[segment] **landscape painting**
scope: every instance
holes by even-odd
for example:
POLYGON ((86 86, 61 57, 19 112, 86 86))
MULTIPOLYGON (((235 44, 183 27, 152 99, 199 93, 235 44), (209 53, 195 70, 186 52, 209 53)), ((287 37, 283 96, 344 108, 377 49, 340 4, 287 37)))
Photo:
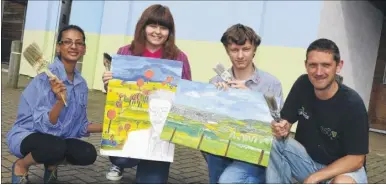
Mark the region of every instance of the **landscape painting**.
MULTIPOLYGON (((173 153, 166 151, 168 157, 157 156, 158 151, 152 150, 155 148, 149 145, 150 140, 154 141, 151 119, 149 115, 149 100, 151 96, 159 91, 166 91, 175 94, 178 82, 181 78, 182 70, 182 63, 178 61, 131 56, 116 55, 112 57, 111 71, 113 75, 113 79, 109 81, 106 99, 101 146, 101 155, 127 157, 154 160, 167 161, 171 162, 173 153)), ((166 145, 174 153, 174 146, 166 145)), ((171 102, 165 104, 166 108, 171 106, 171 102)), ((168 111, 163 113, 166 119, 168 111)), ((164 141, 167 145, 170 142, 164 141)))
POLYGON ((161 139, 214 154, 231 158, 267 167, 273 138, 271 132, 270 123, 272 119, 268 106, 264 98, 263 94, 249 90, 231 89, 224 91, 219 90, 212 84, 181 80, 175 96, 174 102, 169 114, 161 135, 161 139))

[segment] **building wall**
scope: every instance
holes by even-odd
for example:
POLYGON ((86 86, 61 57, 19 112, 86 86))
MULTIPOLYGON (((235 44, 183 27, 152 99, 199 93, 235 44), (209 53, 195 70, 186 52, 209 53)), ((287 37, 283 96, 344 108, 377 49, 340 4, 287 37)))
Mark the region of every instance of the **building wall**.
MULTIPOLYGON (((285 94, 287 94, 293 82, 304 70, 302 62, 304 58, 304 51, 308 44, 316 38, 321 4, 320 2, 265 2, 261 1, 237 2, 195 2, 163 1, 162 3, 170 8, 175 20, 176 28, 177 45, 187 54, 191 64, 193 80, 206 82, 215 74, 211 68, 219 61, 230 67, 230 62, 223 47, 219 41, 224 31, 230 26, 236 23, 244 23, 255 29, 262 37, 262 45, 255 60, 258 67, 276 75, 283 83, 285 94)), ((158 2, 139 2, 133 1, 121 2, 107 1, 99 2, 74 1, 70 19, 70 23, 82 26, 88 34, 88 52, 83 61, 83 73, 92 88, 97 89, 102 89, 101 76, 103 72, 102 53, 107 52, 111 54, 116 52, 120 46, 130 43, 133 35, 136 23, 144 9, 158 2), (84 13, 85 9, 93 10, 93 13, 84 13)))
MULTIPOLYGON (((28 1, 26 16, 26 20, 24 30, 23 42, 23 46, 22 50, 24 51, 27 46, 33 42, 35 42, 39 45, 43 52, 44 56, 48 59, 52 59, 54 55, 55 43, 56 32, 58 27, 59 14, 60 6, 61 1, 28 1)), ((27 62, 24 57, 21 57, 20 74, 28 75, 34 77, 36 73, 31 66, 27 62)))
POLYGON ((386 131, 386 81, 384 85, 383 81, 386 71, 386 18, 383 21, 383 27, 380 42, 375 70, 373 79, 371 96, 369 108, 369 117, 370 127, 376 129, 386 131))
POLYGON ((341 52, 341 57, 344 61, 344 65, 341 74, 343 77, 343 82, 358 92, 362 98, 367 108, 369 107, 370 96, 376 61, 377 59, 379 43, 382 28, 383 16, 382 12, 366 1, 324 1, 322 10, 318 36, 328 38, 336 42, 341 52))
MULTIPOLYGON (((226 65, 230 67, 230 62, 220 41, 223 32, 230 26, 237 23, 242 23, 250 26, 255 29, 262 38, 262 43, 255 58, 255 62, 258 67, 277 76, 282 81, 284 94, 287 95, 293 83, 299 75, 305 72, 303 63, 305 54, 305 50, 309 43, 316 39, 318 31, 322 2, 316 1, 305 1, 281 2, 271 1, 223 2, 217 1, 213 2, 203 1, 196 2, 188 1, 100 1, 73 1, 69 24, 77 24, 86 30, 87 44, 87 53, 83 59, 82 74, 87 81, 90 88, 99 90, 103 88, 101 78, 104 69, 102 61, 104 51, 114 55, 118 48, 131 42, 136 23, 144 9, 152 4, 160 3, 169 7, 174 17, 176 28, 177 45, 187 54, 191 65, 193 80, 206 82, 215 74, 211 68, 219 61, 226 65)), ((52 57, 58 18, 59 1, 29 1, 27 20, 24 43, 24 47, 33 41, 42 46, 47 57, 52 57), (51 7, 51 11, 47 10, 51 7)), ((20 73, 34 76, 32 70, 23 58, 20 73)))

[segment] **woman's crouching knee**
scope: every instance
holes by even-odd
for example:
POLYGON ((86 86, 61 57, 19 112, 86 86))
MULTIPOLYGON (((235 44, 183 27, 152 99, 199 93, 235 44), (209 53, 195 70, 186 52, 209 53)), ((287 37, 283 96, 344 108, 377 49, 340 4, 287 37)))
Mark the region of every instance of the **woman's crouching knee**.
POLYGON ((95 148, 92 144, 87 143, 83 143, 85 144, 82 144, 81 148, 73 148, 67 151, 66 160, 69 163, 73 165, 79 165, 84 166, 93 164, 96 160, 97 156, 97 152, 95 148))
POLYGON ((96 161, 97 157, 97 152, 94 146, 90 144, 90 146, 85 149, 84 155, 80 156, 79 162, 81 163, 78 165, 90 165, 94 163, 96 161))
POLYGON ((53 165, 57 164, 64 160, 66 151, 67 150, 66 145, 66 143, 62 140, 58 138, 57 139, 55 142, 55 145, 47 145, 43 147, 39 148, 42 150, 35 150, 31 151, 32 158, 34 159, 36 163, 40 164, 53 165))

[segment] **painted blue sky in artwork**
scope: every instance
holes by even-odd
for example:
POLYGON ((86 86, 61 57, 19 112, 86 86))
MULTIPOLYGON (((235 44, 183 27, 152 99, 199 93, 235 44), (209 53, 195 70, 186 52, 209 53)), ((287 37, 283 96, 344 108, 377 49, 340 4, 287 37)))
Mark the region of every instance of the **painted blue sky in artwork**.
POLYGON ((165 59, 160 59, 141 57, 134 56, 114 55, 112 58, 112 66, 111 70, 113 74, 113 78, 122 80, 127 81, 137 81, 137 79, 142 78, 147 81, 144 75, 146 70, 151 69, 154 73, 154 77, 149 81, 154 82, 161 82, 165 81, 167 76, 172 76, 174 79, 172 83, 175 85, 181 77, 182 73, 182 62, 178 61, 174 61, 165 59))
POLYGON ((270 115, 269 109, 263 96, 263 94, 254 91, 250 91, 235 89, 228 89, 227 91, 223 91, 219 90, 212 84, 203 83, 199 82, 195 82, 184 80, 180 80, 178 86, 174 103, 176 104, 189 106, 207 112, 212 112, 224 115, 227 115, 237 119, 249 119, 258 120, 269 123, 271 122, 272 118, 270 115))

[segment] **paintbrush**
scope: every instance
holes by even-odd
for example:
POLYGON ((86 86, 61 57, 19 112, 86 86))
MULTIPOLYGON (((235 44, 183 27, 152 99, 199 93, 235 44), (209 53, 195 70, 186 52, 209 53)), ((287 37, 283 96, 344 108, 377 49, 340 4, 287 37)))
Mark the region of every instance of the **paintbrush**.
MULTIPOLYGON (((58 79, 57 76, 52 73, 48 68, 49 64, 50 64, 47 59, 46 61, 43 57, 43 54, 38 45, 34 42, 27 47, 23 53, 23 55, 28 62, 38 74, 45 72, 49 78, 54 78, 58 79)), ((66 101, 64 98, 63 94, 61 94, 61 97, 65 105, 66 107, 67 105, 66 101)))
POLYGON ((217 74, 218 75, 225 81, 227 82, 233 80, 233 78, 231 74, 230 74, 228 70, 226 70, 224 66, 220 63, 218 63, 213 69, 217 74))
MULTIPOLYGON (((281 120, 280 111, 276 100, 272 93, 265 93, 264 96, 265 99, 269 108, 271 116, 273 117, 274 121, 279 123, 281 120)), ((287 137, 282 137, 282 139, 284 139, 287 137)))
POLYGON ((271 95, 268 93, 263 95, 265 96, 264 97, 268 105, 271 115, 276 122, 280 122, 281 118, 280 115, 280 111, 279 111, 277 103, 275 97, 271 95))
POLYGON ((108 53, 104 53, 104 59, 103 63, 105 67, 106 71, 110 71, 111 67, 111 62, 112 58, 108 53))

